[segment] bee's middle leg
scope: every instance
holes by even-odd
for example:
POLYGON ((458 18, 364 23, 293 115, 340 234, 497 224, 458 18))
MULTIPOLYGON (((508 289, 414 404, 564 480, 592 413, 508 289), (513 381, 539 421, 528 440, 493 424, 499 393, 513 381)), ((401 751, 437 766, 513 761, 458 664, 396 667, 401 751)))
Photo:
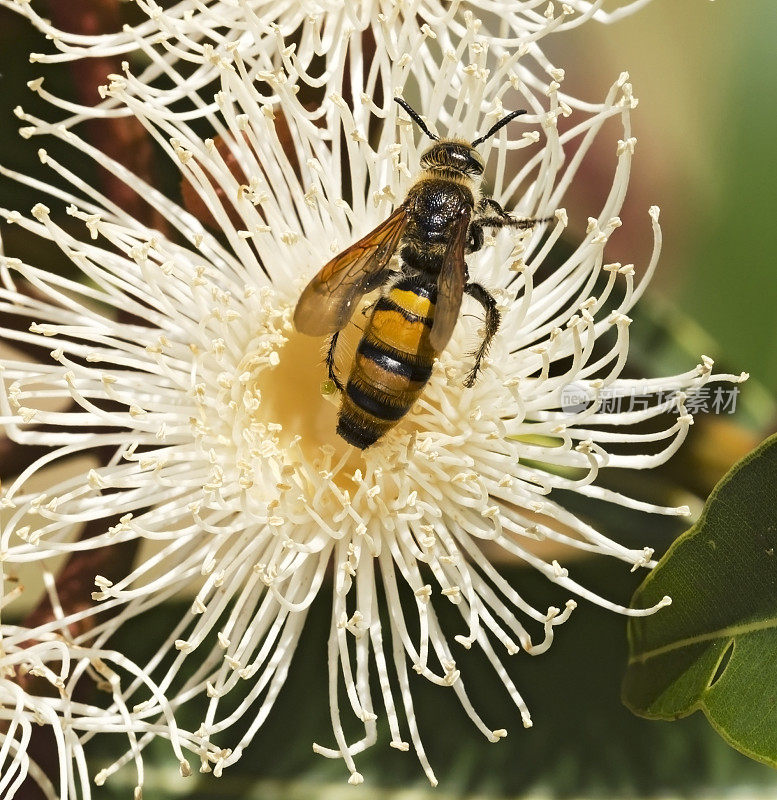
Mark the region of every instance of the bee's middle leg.
POLYGON ((484 242, 484 234, 482 225, 476 221, 472 221, 469 226, 467 234, 466 253, 478 252, 483 246, 484 242))
POLYGON ((327 354, 325 360, 328 372, 329 378, 334 384, 338 390, 342 392, 344 388, 336 373, 335 356, 335 351, 340 331, 336 331, 331 337, 327 354))
POLYGON ((494 298, 484 287, 476 283, 467 283, 463 291, 480 303, 485 312, 485 334, 479 347, 472 355, 474 359, 474 365, 465 378, 464 385, 468 388, 473 386, 477 378, 483 360, 500 325, 501 316, 494 298))

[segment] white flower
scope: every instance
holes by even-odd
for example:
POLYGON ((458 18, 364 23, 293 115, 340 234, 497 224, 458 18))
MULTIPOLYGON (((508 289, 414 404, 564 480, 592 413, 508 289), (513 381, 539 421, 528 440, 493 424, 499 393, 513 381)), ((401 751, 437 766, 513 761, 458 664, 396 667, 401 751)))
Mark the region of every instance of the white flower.
POLYGON ((82 749, 76 737, 65 723, 63 717, 69 714, 69 702, 60 700, 59 693, 64 690, 63 672, 69 667, 67 649, 61 642, 29 643, 29 631, 0 625, 0 796, 12 799, 24 781, 30 777, 40 785, 46 785, 48 779, 28 753, 29 744, 35 730, 42 726, 48 726, 54 736, 59 765, 61 797, 68 797, 68 787, 77 775, 82 749), (35 695, 19 684, 21 675, 28 680, 39 681, 53 688, 50 696, 46 693, 35 695))
POLYGON ((447 3, 425 0, 409 3, 392 0, 304 0, 282 3, 259 0, 180 0, 165 7, 152 0, 133 0, 143 21, 114 32, 90 34, 59 29, 39 13, 31 0, 0 0, 0 6, 22 13, 54 43, 59 53, 31 55, 39 63, 61 63, 81 58, 127 57, 146 64, 139 79, 144 86, 164 78, 181 59, 198 65, 184 83, 173 73, 173 81, 156 87, 158 103, 180 102, 218 79, 218 60, 237 50, 253 78, 261 78, 262 71, 300 71, 304 75, 314 58, 323 56, 327 65, 317 79, 320 86, 330 72, 342 72, 347 52, 357 63, 370 57, 371 44, 376 44, 380 58, 387 59, 409 28, 444 32, 439 47, 455 47, 474 23, 498 58, 519 48, 545 62, 536 42, 548 33, 570 30, 590 20, 608 24, 645 6, 651 0, 571 0, 556 4, 543 0, 523 0, 509 3, 490 0, 457 0, 447 3), (364 31, 372 31, 373 41, 361 39, 364 31))
MULTIPOLYGON (((326 98, 311 112, 297 96, 302 74, 267 73, 264 85, 246 81, 247 64, 235 50, 201 62, 218 71, 219 91, 199 108, 221 141, 202 140, 187 120, 132 75, 113 77, 106 95, 139 118, 200 196, 219 228, 218 233, 61 126, 18 113, 29 125, 24 135, 52 134, 86 153, 144 196, 170 224, 169 235, 144 227, 46 153, 40 156, 73 190, 39 187, 86 228, 80 238, 57 223, 42 202, 28 215, 2 209, 8 221, 57 244, 82 275, 74 282, 4 255, 0 261, 0 311, 30 319, 29 333, 3 329, 4 337, 40 346, 48 355, 41 363, 8 359, 0 376, 0 422, 13 440, 53 447, 3 491, 0 554, 8 565, 139 538, 157 547, 116 584, 96 576, 98 606, 66 616, 62 625, 108 610, 73 646, 104 648, 123 621, 197 585, 192 607, 141 671, 175 709, 206 696, 209 707, 195 738, 184 741, 216 775, 238 759, 264 721, 285 679, 311 602, 333 569, 329 686, 334 744, 315 751, 344 760, 354 784, 362 781, 354 757, 377 739, 376 716, 386 712, 394 748, 414 750, 431 782, 436 783, 416 726, 407 668, 453 691, 484 736, 495 742, 507 733, 483 721, 470 702, 455 660, 460 648, 481 647, 529 727, 531 716, 496 651, 542 653, 575 605, 535 610, 503 579, 483 548, 493 546, 534 566, 563 589, 621 613, 638 614, 587 591, 556 560, 547 563, 531 547, 546 538, 580 550, 614 556, 634 566, 651 566, 652 550, 621 547, 564 509, 552 495, 557 488, 656 513, 687 513, 643 503, 593 485, 602 466, 645 469, 664 462, 681 444, 693 419, 684 409, 684 394, 714 378, 709 359, 683 375, 635 382, 620 377, 628 350, 628 315, 657 264, 660 239, 657 210, 651 210, 656 247, 640 283, 631 265, 605 264, 604 251, 625 194, 634 144, 628 119, 634 102, 624 73, 598 105, 559 96, 560 70, 551 83, 520 77, 520 50, 495 63, 471 18, 452 57, 428 47, 429 33, 404 25, 397 52, 416 52, 410 63, 376 54, 375 71, 348 74, 353 106, 343 100, 342 72, 328 74, 326 98), (518 215, 556 217, 518 237, 502 233, 468 261, 472 277, 497 294, 504 321, 481 378, 471 391, 461 386, 479 325, 465 313, 418 404, 394 431, 362 453, 335 436, 336 399, 322 394, 321 342, 295 333, 290 318, 302 286, 328 259, 385 218, 406 192, 426 143, 390 98, 404 90, 436 130, 472 139, 510 108, 526 104, 529 114, 482 148, 494 170, 493 196, 518 215), (591 142, 608 119, 620 125, 611 191, 572 255, 548 270, 549 254, 568 223, 560 205, 591 142), (116 451, 109 464, 51 486, 44 495, 27 488, 30 475, 59 459, 106 445, 116 451), (72 541, 77 525, 115 515, 122 520, 86 543, 72 541), (448 634, 440 628, 434 608, 448 601, 458 606, 463 625, 448 634), (344 706, 365 726, 362 739, 348 743, 340 720, 344 706), (603 406, 612 397, 646 400, 619 412, 603 406), (244 680, 250 688, 237 707, 221 702, 244 680), (398 599, 405 592, 415 596, 413 619, 405 619, 398 599), (378 614, 380 585, 391 610, 386 627, 378 614), (668 419, 650 433, 631 433, 631 425, 668 419), (278 136, 281 118, 292 134, 293 152, 278 136), (587 402, 569 404, 569 386, 584 392, 587 402), (625 444, 646 443, 643 456, 623 453, 625 444), (559 134, 557 119, 570 114, 570 128, 559 134), (377 672, 379 697, 372 697, 370 674, 377 672), (55 410, 68 398, 78 410, 55 410)), ((169 722, 163 719, 131 748, 134 755, 169 722)), ((134 684, 121 695, 126 705, 136 704, 134 684)))
MULTIPOLYGON (((42 625, 33 629, 0 623, 0 797, 11 800, 25 783, 29 795, 29 782, 35 782, 47 798, 89 800, 91 779, 84 745, 99 732, 115 732, 129 740, 128 760, 135 760, 139 786, 143 780, 143 769, 140 753, 143 735, 162 735, 170 738, 173 751, 178 756, 183 774, 190 772, 181 745, 192 748, 192 735, 178 729, 168 703, 149 678, 123 655, 102 648, 74 646, 54 630, 55 625, 42 625), (130 709, 121 694, 129 682, 133 687, 136 706, 130 709), (38 765, 33 758, 45 755, 46 766, 38 765), (161 715, 165 722, 164 726, 148 721, 161 715), (52 760, 57 764, 54 775, 46 772, 52 760), (138 692, 147 696, 142 706, 137 704, 138 692), (37 739, 37 746, 30 746, 37 739)), ((18 585, 0 599, 0 610, 4 611, 22 590, 18 585)), ((52 598, 56 596, 53 577, 47 573, 52 598)), ((100 785, 105 779, 99 772, 93 779, 100 785)))

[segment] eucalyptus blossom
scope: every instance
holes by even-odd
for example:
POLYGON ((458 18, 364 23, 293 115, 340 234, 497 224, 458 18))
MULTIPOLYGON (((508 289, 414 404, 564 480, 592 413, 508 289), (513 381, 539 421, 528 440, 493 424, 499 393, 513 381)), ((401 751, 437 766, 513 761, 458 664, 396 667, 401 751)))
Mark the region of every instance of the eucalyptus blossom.
POLYGON ((105 779, 161 732, 217 774, 239 759, 264 723, 288 674, 310 605, 322 591, 331 595, 328 679, 333 741, 313 745, 318 754, 343 760, 353 784, 363 781, 355 759, 377 740, 377 717, 385 714, 393 748, 414 751, 431 783, 437 780, 424 752, 410 689, 409 669, 453 692, 481 734, 494 743, 507 735, 502 723, 483 720, 471 702, 456 659, 463 649, 482 649, 527 728, 532 718, 504 663, 510 655, 544 653, 580 597, 627 616, 651 613, 660 608, 629 609, 578 584, 569 566, 540 554, 536 543, 550 541, 574 551, 611 556, 634 568, 653 566, 653 551, 615 542, 561 505, 558 490, 657 514, 688 514, 688 508, 662 507, 597 485, 600 469, 648 469, 663 463, 681 446, 693 421, 685 398, 711 380, 738 381, 745 376, 715 375, 708 357, 679 375, 636 381, 623 376, 633 309, 657 266, 661 240, 658 208, 650 208, 655 247, 645 265, 609 263, 604 254, 625 196, 635 144, 629 119, 636 104, 627 73, 617 77, 601 102, 576 100, 562 94, 563 70, 539 80, 520 60, 536 58, 521 47, 492 64, 493 44, 471 16, 418 27, 406 20, 398 39, 399 58, 379 39, 370 70, 327 71, 325 96, 311 104, 302 97, 313 80, 286 49, 277 52, 284 65, 255 78, 237 46, 190 56, 219 84, 211 98, 189 93, 186 78, 177 82, 215 137, 210 139, 128 67, 105 87, 106 102, 141 121, 208 214, 189 211, 91 146, 68 127, 19 112, 25 137, 56 137, 84 153, 146 199, 170 226, 166 233, 145 226, 48 153, 39 151, 53 178, 30 213, 1 209, 7 221, 56 244, 78 272, 78 279, 59 277, 6 253, 0 259, 0 310, 30 324, 2 329, 3 337, 45 349, 46 360, 7 359, 0 374, 0 422, 11 439, 52 448, 3 489, 0 550, 9 565, 137 539, 154 546, 115 583, 95 575, 95 605, 63 616, 60 627, 91 620, 71 646, 105 648, 125 621, 176 597, 192 597, 190 610, 170 630, 160 631, 157 652, 121 690, 139 736, 126 756, 102 772, 105 779), (326 391, 321 341, 298 335, 290 321, 301 289, 329 258, 371 230, 403 199, 427 143, 391 98, 406 95, 437 133, 472 140, 509 109, 524 106, 528 113, 483 146, 492 196, 516 215, 550 220, 520 233, 501 232, 468 259, 470 275, 496 295, 503 323, 478 383, 462 387, 479 330, 467 307, 419 402, 394 430, 362 453, 336 436, 337 398, 326 391), (570 232, 563 201, 592 142, 609 120, 613 130, 611 190, 586 221, 572 254, 559 259, 555 245, 570 232), (499 552, 535 568, 560 589, 558 605, 535 609, 499 571, 499 552), (114 454, 108 463, 51 485, 44 494, 29 488, 30 478, 58 460, 104 447, 114 454), (205 704, 201 725, 189 736, 173 735, 151 682, 168 709, 205 704), (86 542, 74 540, 75 527, 112 517, 120 520, 86 542), (436 611, 449 602, 461 613, 458 627, 443 630, 436 611), (344 733, 343 714, 354 715, 364 730, 354 742, 344 733), (55 206, 82 225, 80 235, 57 221, 55 206), (434 48, 453 32, 461 38, 452 50, 434 48))
MULTIPOLYGON (((248 81, 264 81, 281 71, 302 84, 331 90, 331 82, 372 95, 378 74, 400 59, 416 73, 430 71, 432 81, 441 61, 453 54, 460 59, 463 44, 472 44, 472 32, 480 33, 477 47, 488 50, 487 67, 496 69, 505 58, 522 79, 538 87, 543 76, 557 72, 541 50, 540 42, 547 35, 574 29, 590 20, 609 24, 645 6, 650 0, 572 0, 562 3, 534 0, 507 3, 500 0, 417 0, 369 0, 365 2, 300 0, 284 3, 265 0, 180 0, 166 7, 152 0, 130 0, 142 22, 121 26, 121 30, 89 34, 60 29, 42 14, 36 0, 0 0, 0 5, 23 14, 54 43, 57 53, 31 53, 31 60, 44 64, 61 64, 85 58, 126 59, 131 66, 138 65, 139 98, 153 87, 154 103, 174 107, 179 115, 184 104, 188 120, 215 108, 207 102, 220 78, 221 61, 229 63, 238 52, 248 81), (516 51, 523 57, 517 64, 516 51)), ((70 113, 69 125, 86 116, 124 116, 127 107, 108 100, 95 109, 63 101, 38 87, 46 98, 70 113)), ((135 93, 132 84, 125 91, 135 93)))
MULTIPOLYGON (((89 770, 85 746, 97 733, 120 736, 128 741, 127 761, 135 762, 138 784, 134 796, 140 797, 144 773, 141 755, 143 737, 161 736, 170 740, 172 750, 179 760, 183 774, 190 773, 181 743, 192 749, 192 736, 178 728, 168 702, 144 672, 122 654, 90 645, 74 646, 51 624, 32 627, 0 623, 0 797, 11 800, 23 785, 29 794, 31 782, 36 784, 47 799, 66 800, 90 798, 92 781, 102 785, 105 775, 89 770), (136 695, 144 695, 146 700, 131 709, 123 697, 123 682, 135 679, 136 695), (39 765, 35 759, 42 755, 46 766, 39 765)), ((0 612, 5 612, 22 591, 22 584, 17 584, 0 599, 0 612)), ((56 590, 51 588, 51 596, 56 599, 56 590)))

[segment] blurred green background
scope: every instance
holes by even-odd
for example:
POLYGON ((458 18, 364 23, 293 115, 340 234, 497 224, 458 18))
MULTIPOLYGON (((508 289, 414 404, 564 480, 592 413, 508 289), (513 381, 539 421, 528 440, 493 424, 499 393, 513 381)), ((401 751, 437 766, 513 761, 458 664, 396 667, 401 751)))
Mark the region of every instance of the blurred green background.
MULTIPOLYGON (((685 452, 670 469, 654 477, 655 486, 704 495, 726 468, 774 427, 772 397, 777 386, 777 279, 775 273, 777 190, 777 6, 773 0, 656 0, 640 13, 612 26, 589 25, 550 41, 549 55, 567 71, 565 90, 591 100, 600 99, 621 70, 629 70, 640 105, 632 119, 638 143, 622 230, 613 238, 610 259, 645 265, 651 252, 647 207, 661 205, 664 247, 658 273, 633 332, 640 372, 659 374, 667 365, 688 370, 703 352, 716 358, 724 370, 750 372, 754 380, 745 386, 750 414, 695 427, 685 452)), ((367 782, 358 789, 346 786, 343 766, 312 755, 311 741, 330 742, 325 682, 328 596, 317 601, 288 683, 273 714, 250 751, 221 779, 181 779, 164 742, 151 749, 146 797, 337 798, 558 797, 777 797, 776 774, 727 748, 699 715, 671 725, 637 720, 619 704, 619 685, 626 653, 625 620, 584 604, 559 631, 552 651, 538 659, 518 655, 513 674, 532 711, 535 727, 525 732, 490 670, 474 656, 463 669, 475 701, 491 724, 509 728, 509 739, 493 746, 481 740, 449 692, 415 681, 421 731, 442 786, 429 791, 412 754, 401 754, 387 747, 387 735, 358 762, 367 782)), ((27 64, 26 53, 51 47, 21 18, 0 8, 0 136, 3 165, 46 179, 35 152, 40 145, 56 151, 50 142, 20 140, 12 110, 19 102, 32 112, 44 108, 24 85, 45 72, 49 91, 72 92, 70 72, 27 64)), ((621 511, 601 520, 589 505, 576 509, 622 539, 661 547, 680 531, 676 523, 621 511)), ((625 603, 640 580, 617 564, 591 561, 575 564, 573 578, 625 603)), ((584 218, 610 174, 613 156, 609 142, 574 185, 566 204, 584 218)), ((56 270, 65 268, 53 248, 19 238, 19 229, 2 228, 9 251, 56 270)), ((0 178, 0 206, 27 210, 41 198, 38 191, 0 178)), ((510 566, 508 578, 531 595, 544 598, 549 589, 534 575, 510 566)), ((130 797, 134 777, 126 771, 94 795, 107 798, 130 797)), ((151 638, 128 625, 116 646, 136 650, 151 638)), ((87 163, 75 167, 94 178, 87 163)), ((183 610, 172 606, 166 610, 174 618, 183 610)))
MULTIPOLYGON (((746 0, 742 2, 712 2, 705 0, 654 0, 645 9, 611 26, 586 25, 568 37, 552 39, 552 54, 568 68, 565 88, 573 94, 596 97, 621 70, 629 71, 640 103, 633 116, 634 134, 638 139, 620 243, 613 242, 619 258, 648 260, 646 208, 653 203, 660 205, 665 247, 651 293, 676 305, 715 339, 718 353, 733 370, 746 370, 773 393, 777 387, 777 224, 777 5, 771 0, 746 0), (635 246, 626 224, 636 226, 641 252, 635 246)), ((574 197, 585 198, 585 186, 577 186, 574 197)))

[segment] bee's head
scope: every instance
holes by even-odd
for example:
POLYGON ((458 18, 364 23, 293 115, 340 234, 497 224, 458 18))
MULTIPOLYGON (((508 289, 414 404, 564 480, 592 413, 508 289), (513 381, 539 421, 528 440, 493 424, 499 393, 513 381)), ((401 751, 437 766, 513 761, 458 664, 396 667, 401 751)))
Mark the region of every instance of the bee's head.
POLYGON ((475 139, 471 144, 458 139, 448 140, 443 140, 431 133, 419 114, 408 105, 403 99, 397 97, 393 98, 411 117, 428 137, 436 142, 421 155, 421 166, 428 169, 444 169, 453 170, 465 175, 476 176, 482 175, 485 166, 482 159, 475 149, 479 144, 488 139, 517 116, 527 113, 524 109, 509 113, 498 121, 483 135, 475 139))
POLYGON ((448 140, 436 141, 422 154, 420 162, 422 167, 428 169, 441 169, 452 170, 470 176, 481 176, 484 170, 484 164, 482 159, 472 146, 464 142, 448 140))

